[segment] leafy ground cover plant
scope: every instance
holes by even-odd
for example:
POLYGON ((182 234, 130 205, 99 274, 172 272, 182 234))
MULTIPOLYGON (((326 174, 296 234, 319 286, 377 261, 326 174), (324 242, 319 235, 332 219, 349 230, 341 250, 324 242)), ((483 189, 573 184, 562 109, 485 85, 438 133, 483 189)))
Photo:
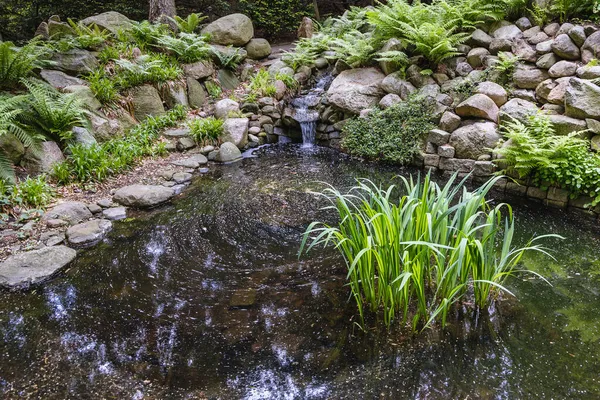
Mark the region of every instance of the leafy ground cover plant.
POLYGON ((212 117, 191 119, 187 124, 190 130, 190 134, 196 141, 198 143, 202 145, 214 144, 218 143, 220 137, 223 133, 223 127, 224 121, 211 116, 212 117))
POLYGON ((553 125, 547 116, 540 114, 531 117, 526 123, 515 120, 504 123, 501 127, 501 131, 509 142, 494 151, 503 157, 497 161, 508 173, 517 172, 521 178, 531 177, 534 184, 543 188, 554 186, 566 189, 575 197, 582 195, 592 197, 591 205, 594 206, 600 203, 600 155, 591 151, 589 140, 581 139, 580 132, 575 132, 565 136, 556 135, 553 125))
POLYGON ((437 323, 444 327, 455 304, 473 303, 477 309, 484 310, 502 293, 512 294, 505 285, 507 278, 525 271, 518 264, 527 251, 547 252, 536 242, 551 235, 536 237, 522 247, 517 247, 513 242, 515 223, 511 207, 506 204, 491 205, 485 198, 499 177, 492 179, 474 191, 468 191, 464 186, 465 180, 458 182, 455 174, 442 188, 427 175, 424 180, 401 177, 400 193, 395 185, 383 188, 363 178, 346 195, 331 187, 318 194, 332 203, 328 208, 337 212, 340 221, 332 226, 316 221, 306 229, 299 254, 321 245, 333 247, 341 253, 348 269, 348 282, 364 326, 365 314, 383 315, 384 324, 389 327, 396 320, 409 323, 413 331, 423 330, 437 323))
POLYGON ((431 119, 431 106, 427 100, 419 97, 411 97, 407 101, 395 105, 384 110, 376 110, 369 114, 367 118, 355 118, 351 120, 344 126, 342 134, 342 147, 351 154, 369 159, 407 165, 420 150, 422 136, 434 128, 431 119))
POLYGON ((103 181, 108 177, 116 174, 134 165, 141 157, 157 155, 164 152, 164 147, 157 143, 162 129, 172 127, 187 116, 185 107, 177 106, 164 115, 157 117, 151 117, 133 128, 125 135, 100 144, 95 144, 91 146, 75 145, 69 146, 69 154, 65 161, 56 165, 52 175, 59 183, 66 184, 73 182, 103 181))

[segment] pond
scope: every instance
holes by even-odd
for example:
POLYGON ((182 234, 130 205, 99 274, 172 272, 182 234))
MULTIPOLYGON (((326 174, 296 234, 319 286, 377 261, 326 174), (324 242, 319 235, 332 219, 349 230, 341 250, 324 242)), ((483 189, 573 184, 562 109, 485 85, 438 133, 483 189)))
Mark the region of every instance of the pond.
POLYGON ((29 292, 0 292, 0 392, 3 398, 84 399, 114 398, 123 399, 393 399, 404 398, 429 399, 600 398, 600 233, 593 224, 559 211, 551 211, 532 203, 515 206, 521 243, 534 234, 557 233, 567 238, 548 243, 557 261, 534 254, 523 261, 526 266, 546 276, 552 286, 537 278, 514 279, 508 284, 519 300, 506 299, 483 318, 454 319, 446 331, 430 330, 414 338, 401 332, 373 329, 363 332, 358 328, 356 311, 345 283, 345 267, 338 254, 327 249, 297 259, 301 234, 312 220, 332 219, 310 191, 322 188, 321 180, 341 188, 352 186, 354 177, 366 177, 387 183, 396 174, 408 174, 415 171, 363 164, 326 149, 308 150, 294 145, 259 149, 258 156, 236 164, 213 167, 210 173, 197 178, 181 197, 169 205, 116 225, 108 240, 81 253, 68 270, 45 285, 29 292))

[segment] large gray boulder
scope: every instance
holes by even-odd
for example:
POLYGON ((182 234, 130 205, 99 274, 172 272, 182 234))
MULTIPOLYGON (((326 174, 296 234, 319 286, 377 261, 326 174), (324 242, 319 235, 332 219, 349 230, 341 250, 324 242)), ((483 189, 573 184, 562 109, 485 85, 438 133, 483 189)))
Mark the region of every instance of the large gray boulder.
POLYGON ((76 251, 66 246, 52 246, 11 256, 7 260, 0 264, 0 286, 11 288, 20 288, 39 283, 47 279, 74 260, 76 256, 76 251))
POLYGON ((184 64, 182 67, 186 77, 196 79, 203 79, 209 77, 213 75, 215 71, 213 64, 211 62, 200 61, 190 64, 184 64))
POLYGON ((522 122, 526 122, 530 116, 537 114, 539 110, 537 106, 533 103, 526 100, 520 99, 512 99, 509 101, 500 108, 500 123, 503 123, 505 121, 510 121, 514 119, 518 120, 522 122))
POLYGON ((493 100, 495 104, 499 107, 503 105, 507 102, 508 98, 508 94, 506 90, 500 85, 494 82, 487 81, 479 83, 474 92, 485 95, 493 100))
POLYGON ((211 34, 211 42, 222 45, 227 46, 231 45, 236 46, 244 46, 254 37, 254 30, 252 22, 248 17, 242 14, 232 14, 221 18, 211 23, 202 30, 202 34, 211 34))
POLYGON ((113 197, 113 201, 122 205, 132 207, 143 208, 154 207, 167 201, 175 195, 175 191, 169 187, 150 185, 131 185, 122 188, 116 191, 113 197))
POLYGON ((576 63, 568 61, 562 60, 553 65, 548 71, 549 76, 552 78, 559 78, 564 77, 571 76, 575 75, 578 67, 576 63))
POLYGON ((208 98, 208 94, 202 84, 195 79, 191 78, 186 78, 187 88, 187 93, 189 105, 193 108, 199 108, 203 107, 206 103, 208 98))
POLYGON ((226 119, 232 113, 236 113, 240 111, 240 107, 239 103, 235 102, 234 100, 228 99, 222 99, 215 104, 215 109, 214 114, 216 118, 222 119, 226 119))
POLYGON ((92 25, 96 25, 101 28, 107 30, 113 34, 117 34, 121 30, 125 30, 129 28, 133 25, 131 20, 122 14, 114 11, 109 11, 100 14, 83 19, 81 23, 88 26, 92 25))
POLYGON ((476 160, 481 156, 491 153, 491 149, 495 148, 501 137, 497 130, 497 125, 491 122, 478 122, 458 128, 451 134, 449 143, 455 150, 455 157, 462 159, 472 159, 476 160))
POLYGON ((44 173, 50 173, 53 169, 55 165, 65 160, 65 158, 60 148, 56 142, 51 141, 41 142, 41 149, 36 149, 28 148, 25 153, 22 162, 28 171, 33 174, 44 173))
POLYGON ((381 84, 381 89, 388 93, 393 94, 400 96, 403 100, 407 99, 409 95, 416 91, 415 86, 409 82, 403 79, 401 73, 392 73, 384 78, 381 84))
POLYGON ((551 104, 560 105, 564 105, 566 93, 567 88, 571 79, 570 77, 560 78, 555 80, 554 83, 555 85, 547 96, 546 100, 551 104))
POLYGON ((79 247, 89 246, 97 243, 105 237, 107 233, 112 230, 112 222, 106 219, 97 219, 69 227, 66 233, 66 237, 70 244, 79 247))
POLYGON ((150 116, 159 116, 166 113, 163 104, 162 100, 158 91, 153 85, 144 85, 135 87, 130 90, 135 116, 140 122, 150 116))
POLYGON ((481 29, 477 29, 471 34, 471 38, 469 39, 469 43, 479 47, 489 48, 490 45, 493 40, 493 38, 481 29))
POLYGON ((597 31, 589 36, 585 41, 582 47, 582 61, 585 63, 591 62, 590 61, 595 58, 600 58, 600 31, 597 31))
POLYGON ((74 225, 90 219, 93 215, 85 203, 74 201, 61 203, 45 213, 42 219, 43 223, 52 220, 61 220, 65 221, 70 225, 74 225))
POLYGON ((215 157, 215 161, 223 163, 227 163, 237 161, 242 159, 242 155, 238 147, 234 144, 230 142, 224 142, 220 147, 215 157))
POLYGON ((492 99, 483 94, 475 94, 458 105, 455 110, 456 114, 465 118, 481 118, 489 120, 493 122, 498 122, 498 117, 499 109, 492 99))
POLYGON ((588 81, 576 78, 571 78, 566 88, 565 97, 565 101, 566 115, 575 118, 583 119, 587 118, 596 119, 600 119, 600 87, 588 81))
POLYGON ((567 34, 559 34, 554 40, 552 44, 552 51, 558 56, 564 59, 569 60, 578 60, 581 55, 579 47, 575 44, 567 34))
POLYGON ((99 102, 90 88, 91 87, 81 84, 82 85, 71 85, 62 88, 65 93, 73 93, 89 110, 94 111, 98 111, 102 108, 102 104, 99 102))
POLYGON ((342 110, 357 115, 363 110, 377 105, 385 93, 381 90, 380 86, 385 77, 381 72, 374 68, 364 68, 360 69, 353 69, 344 71, 339 74, 332 83, 327 93, 327 97, 330 103, 342 110))
POLYGON ((521 65, 517 66, 513 75, 513 80, 515 84, 518 88, 525 89, 535 89, 538 85, 549 77, 547 71, 526 65, 521 65))
POLYGON ((60 71, 44 69, 40 71, 40 75, 46 82, 52 86, 57 89, 62 89, 68 86, 75 85, 84 85, 86 81, 68 75, 60 71))
POLYGON ((243 148, 247 145, 248 141, 248 125, 249 121, 248 118, 229 118, 224 121, 223 127, 223 133, 222 140, 228 142, 235 144, 239 149, 243 148))
POLYGON ((92 53, 86 50, 78 49, 73 49, 65 52, 58 52, 53 55, 51 59, 54 63, 53 67, 68 73, 81 74, 91 72, 98 68, 99 64, 97 60, 92 53))
POLYGON ((18 138, 11 134, 7 133, 0 136, 0 149, 3 153, 13 164, 18 165, 21 161, 25 153, 25 148, 22 142, 18 138))
POLYGON ((587 129, 587 124, 585 120, 577 119, 562 115, 550 115, 549 118, 553 124, 555 131, 556 135, 566 135, 570 133, 575 132, 583 131, 587 129))
MULTIPOLYGON (((383 46, 380 52, 395 51, 400 51, 404 49, 404 45, 399 39, 395 38, 390 38, 392 39, 387 40, 383 46)), ((399 70, 399 64, 395 62, 389 61, 380 61, 379 65, 384 74, 388 75, 399 70)))
POLYGON ((509 25, 503 26, 493 32, 493 38, 498 39, 510 40, 512 41, 523 36, 522 31, 515 25, 509 25))
POLYGON ((269 56, 272 51, 270 43, 265 39, 259 38, 255 38, 257 39, 252 39, 246 44, 245 48, 247 52, 247 57, 254 60, 260 60, 265 58, 269 56))

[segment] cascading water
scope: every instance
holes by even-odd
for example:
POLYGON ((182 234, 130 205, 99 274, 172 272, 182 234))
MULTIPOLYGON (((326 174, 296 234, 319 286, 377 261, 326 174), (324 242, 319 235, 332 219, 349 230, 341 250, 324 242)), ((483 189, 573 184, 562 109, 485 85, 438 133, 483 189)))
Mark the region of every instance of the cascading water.
POLYGON ((305 94, 296 98, 291 102, 295 109, 294 119, 299 122, 301 128, 303 141, 303 147, 312 147, 316 141, 317 122, 319 118, 319 112, 314 108, 320 103, 326 88, 334 78, 329 74, 323 74, 318 80, 314 88, 309 91, 305 94))

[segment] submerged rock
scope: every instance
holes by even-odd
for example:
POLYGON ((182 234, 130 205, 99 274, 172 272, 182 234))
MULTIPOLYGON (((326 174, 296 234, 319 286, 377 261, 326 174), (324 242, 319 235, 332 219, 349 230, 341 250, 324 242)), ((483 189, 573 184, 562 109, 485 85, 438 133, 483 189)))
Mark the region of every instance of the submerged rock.
POLYGON ((226 142, 221 145, 219 149, 214 156, 214 160, 218 162, 225 163, 237 161, 243 159, 240 151, 236 145, 230 142, 226 142))
POLYGON ((50 277, 71 262, 76 256, 76 251, 66 246, 54 246, 15 255, 10 257, 0 265, 0 286, 12 288, 19 287, 26 287, 32 284, 37 284, 50 277))
POLYGON ((175 195, 175 193, 173 189, 162 186, 148 185, 130 185, 122 188, 116 191, 113 197, 113 200, 118 203, 126 206, 144 208, 156 206, 165 202, 175 195))

